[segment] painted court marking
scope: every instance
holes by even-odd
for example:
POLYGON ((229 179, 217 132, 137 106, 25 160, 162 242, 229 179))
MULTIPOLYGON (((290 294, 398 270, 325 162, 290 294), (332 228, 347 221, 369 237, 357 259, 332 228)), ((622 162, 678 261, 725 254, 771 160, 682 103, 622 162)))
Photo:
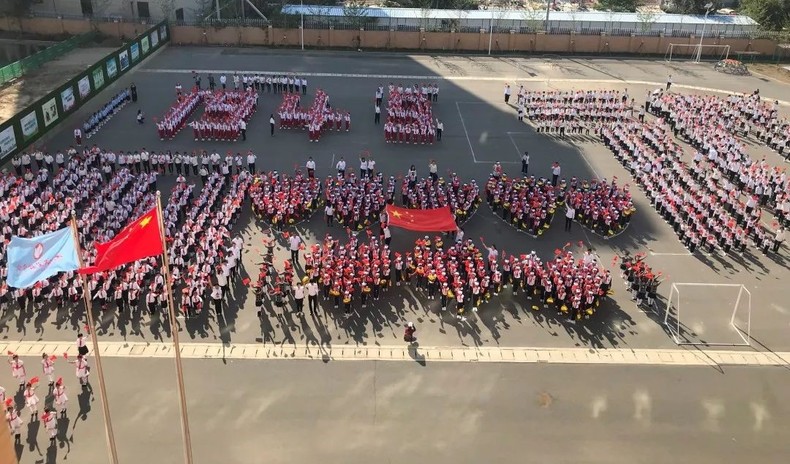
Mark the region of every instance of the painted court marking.
POLYGON ((460 109, 460 102, 456 101, 456 106, 457 110, 462 126, 464 132, 471 152, 474 163, 480 164, 476 158, 476 155, 470 138, 468 132, 462 113, 460 109))
MULTIPOLYGON (((456 101, 456 105, 458 114, 461 121, 461 125, 467 140, 474 163, 479 164, 493 164, 497 161, 487 161, 477 160, 475 151, 471 142, 471 137, 469 136, 467 128, 460 107, 461 104, 488 104, 487 102, 479 101, 474 102, 462 101, 456 101)), ((520 161, 499 161, 500 164, 520 164, 520 161)), ((506 133, 512 142, 512 137, 510 137, 510 132, 506 133)), ((520 154, 519 157, 520 160, 520 154)))
MULTIPOLYGON (((665 82, 637 80, 609 79, 581 79, 567 78, 561 79, 536 77, 510 76, 452 76, 430 75, 400 75, 378 74, 330 73, 321 73, 299 72, 299 76, 312 77, 345 78, 408 80, 416 80, 477 81, 510 82, 529 82, 594 84, 623 84, 665 87, 665 82)), ((204 70, 146 68, 135 71, 146 73, 181 74, 190 74, 194 71, 203 74, 232 74, 236 73, 243 74, 285 75, 295 73, 291 70, 287 71, 250 71, 228 70, 204 70)), ((673 83, 671 87, 707 92, 729 94, 739 92, 732 90, 726 90, 707 87, 673 83)), ((790 102, 770 97, 771 100, 776 100, 783 105, 788 105, 790 102)))
MULTIPOLYGON (((639 365, 690 366, 788 366, 790 362, 790 352, 772 352, 683 349, 611 349, 520 347, 452 347, 426 346, 410 347, 405 344, 382 346, 354 346, 348 345, 308 346, 256 344, 183 343, 181 347, 182 358, 189 359, 281 360, 383 361, 477 362, 489 363, 639 365)), ((171 343, 158 343, 107 341, 100 342, 101 356, 111 358, 134 358, 139 359, 172 358, 175 354, 171 343)), ((13 352, 21 356, 40 357, 42 353, 56 353, 73 352, 74 341, 36 341, 32 342, 12 342, 0 343, 0 350, 13 352)))

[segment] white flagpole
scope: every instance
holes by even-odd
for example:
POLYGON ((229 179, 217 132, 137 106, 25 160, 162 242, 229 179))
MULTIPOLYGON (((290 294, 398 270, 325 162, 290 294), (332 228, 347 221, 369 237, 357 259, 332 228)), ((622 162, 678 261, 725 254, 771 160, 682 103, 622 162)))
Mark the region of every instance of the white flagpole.
POLYGON ((172 289, 172 282, 169 265, 169 261, 167 244, 165 236, 165 232, 161 202, 161 193, 157 190, 157 197, 156 201, 160 235, 163 247, 162 260, 165 274, 164 279, 167 292, 168 311, 175 352, 175 359, 178 388, 180 403, 181 421, 185 463, 189 464, 193 463, 191 439, 185 390, 178 332, 179 332, 174 304, 172 289))
MULTIPOLYGON (((83 286, 83 294, 85 309, 87 315, 89 332, 91 337, 97 373, 99 381, 99 395, 104 418, 107 444, 110 462, 112 464, 118 464, 118 458, 108 402, 104 375, 102 365, 100 352, 92 310, 92 306, 90 289, 87 278, 84 276, 80 276, 83 286)), ((71 217, 71 227, 77 252, 79 267, 83 267, 82 249, 79 240, 77 228, 76 214, 72 210, 71 217)))

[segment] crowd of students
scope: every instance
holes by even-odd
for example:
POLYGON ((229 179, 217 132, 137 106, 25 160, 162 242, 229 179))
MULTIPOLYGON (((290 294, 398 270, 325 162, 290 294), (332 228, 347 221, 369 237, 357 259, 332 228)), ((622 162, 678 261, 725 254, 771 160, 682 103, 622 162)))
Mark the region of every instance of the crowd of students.
POLYGON ((201 91, 194 91, 186 94, 179 95, 175 104, 169 108, 160 120, 156 121, 156 127, 160 140, 169 140, 175 138, 180 131, 186 126, 189 119, 198 107, 201 101, 201 91))
POLYGON ((387 143, 426 144, 432 144, 437 136, 437 130, 432 111, 432 99, 425 85, 406 86, 390 84, 387 102, 387 117, 384 127, 385 139, 387 143))
POLYGON ((188 124, 193 128, 194 141, 235 141, 242 137, 247 138, 245 133, 247 124, 257 109, 258 94, 249 89, 242 91, 200 91, 204 112, 199 119, 188 124))
MULTIPOLYGON (((129 88, 125 88, 117 94, 99 110, 91 115, 83 124, 82 129, 82 133, 86 138, 90 138, 97 133, 100 128, 105 124, 127 104, 132 101, 132 92, 129 88)), ((82 142, 80 140, 78 144, 82 142)))
POLYGON ((684 95, 665 92, 650 93, 649 106, 650 111, 666 119, 675 134, 685 139, 696 149, 694 156, 695 167, 713 176, 718 181, 725 178, 736 186, 729 192, 745 199, 754 196, 761 207, 766 207, 778 216, 785 217, 787 213, 786 208, 790 208, 790 180, 785 167, 772 166, 763 158, 756 162, 749 154, 750 149, 739 137, 748 137, 750 126, 758 127, 757 136, 764 143, 769 142, 778 147, 780 143, 785 146, 787 140, 780 140, 770 127, 779 125, 777 103, 769 103, 761 101, 758 94, 742 95, 731 95, 726 99, 713 96, 684 95))
POLYGON ((648 265, 645 260, 646 253, 639 253, 635 255, 616 256, 613 262, 615 264, 620 260, 619 267, 621 271, 621 276, 626 283, 627 290, 631 295, 631 299, 639 305, 645 303, 649 306, 653 306, 656 300, 658 287, 663 280, 663 273, 659 271, 657 272, 648 265))
POLYGON ((564 200, 561 192, 563 188, 557 188, 544 178, 524 177, 497 176, 491 175, 486 185, 486 200, 494 213, 500 215, 502 219, 517 228, 533 236, 540 236, 549 228, 557 207, 564 200))
MULTIPOLYGON (((463 183, 457 174, 451 173, 447 180, 440 178, 436 180, 430 178, 410 179, 409 175, 402 179, 400 188, 401 194, 401 204, 407 208, 422 209, 434 209, 449 206, 455 217, 458 224, 463 224, 473 215, 481 201, 479 187, 474 179, 469 183, 463 183)), ((387 190, 390 196, 387 200, 393 200, 390 186, 387 190)), ((391 176, 390 185, 395 180, 391 176)))
POLYGON ((310 142, 318 142, 323 134, 329 131, 342 131, 349 132, 351 128, 351 117, 350 112, 333 109, 329 102, 329 96, 319 88, 310 107, 306 109, 301 106, 301 95, 297 93, 284 93, 282 101, 277 112, 279 119, 279 129, 307 129, 310 142))
POLYGON ((579 184, 576 179, 572 179, 564 193, 564 203, 575 215, 574 220, 601 236, 609 238, 623 232, 628 225, 635 209, 628 186, 618 187, 616 177, 610 182, 605 179, 598 181, 583 181, 579 184))
POLYGON ((582 134, 589 135, 591 130, 596 133, 602 125, 632 117, 634 110, 634 99, 629 100, 627 91, 622 92, 609 90, 595 91, 529 91, 520 86, 517 96, 517 113, 519 121, 526 117, 535 124, 537 132, 554 133, 561 135, 570 134, 582 134))
POLYGON ((602 129, 602 136, 605 143, 614 153, 616 158, 630 171, 636 182, 645 192, 658 212, 671 226, 685 246, 692 252, 701 247, 709 251, 722 250, 726 253, 732 251, 744 251, 750 239, 758 246, 770 239, 760 223, 761 208, 749 208, 735 195, 731 195, 711 176, 696 180, 684 162, 682 149, 673 139, 669 126, 662 120, 653 123, 645 124, 634 121, 617 123, 602 129))
POLYGON ((249 191, 253 211, 258 218, 262 218, 279 230, 306 220, 315 212, 321 199, 321 182, 314 177, 306 176, 298 169, 293 176, 282 174, 276 171, 261 173, 255 176, 249 191))

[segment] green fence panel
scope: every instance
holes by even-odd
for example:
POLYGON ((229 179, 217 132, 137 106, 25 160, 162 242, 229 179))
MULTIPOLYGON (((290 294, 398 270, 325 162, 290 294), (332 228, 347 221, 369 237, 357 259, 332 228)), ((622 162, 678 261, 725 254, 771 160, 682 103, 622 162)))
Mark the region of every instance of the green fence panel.
POLYGON ((167 21, 162 21, 112 53, 107 55, 71 80, 57 88, 0 125, 0 167, 9 162, 11 158, 34 143, 41 137, 62 123, 64 119, 77 110, 85 103, 103 90, 111 83, 140 63, 146 58, 169 41, 170 36, 167 21), (136 43, 139 54, 137 59, 131 60, 132 50, 136 43), (114 62, 115 72, 111 73, 107 65, 114 62), (125 60, 126 65, 122 70, 122 65, 125 60))

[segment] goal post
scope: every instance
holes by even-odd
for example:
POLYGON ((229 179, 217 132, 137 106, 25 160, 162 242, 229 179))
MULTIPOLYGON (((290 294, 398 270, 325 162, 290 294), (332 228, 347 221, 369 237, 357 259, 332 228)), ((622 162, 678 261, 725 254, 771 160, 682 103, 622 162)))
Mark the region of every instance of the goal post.
POLYGON ((730 51, 730 45, 696 44, 685 44, 670 43, 665 54, 665 61, 672 62, 673 60, 678 61, 686 61, 695 60, 698 54, 700 55, 700 60, 709 61, 720 61, 728 58, 730 51))
MULTIPOLYGON (((675 282, 671 285, 670 294, 667 300, 663 323, 677 345, 710 346, 751 346, 751 292, 742 284, 692 283, 675 282), (717 313, 715 306, 723 306, 723 302, 712 299, 714 294, 725 300, 734 301, 731 308, 727 308, 727 327, 738 335, 739 340, 727 341, 694 339, 697 335, 695 329, 687 327, 688 321, 693 320, 692 315, 703 313, 701 325, 715 326, 715 321, 710 321, 710 315, 705 311, 717 313), (687 293, 693 291, 702 292, 702 301, 696 302, 693 297, 684 299, 681 292, 684 288, 687 293), (693 303, 709 303, 707 307, 700 309, 701 304, 697 304, 695 309, 693 303), (712 312, 710 306, 714 307, 712 312)), ((725 316, 723 307, 718 312, 718 316, 725 316)))

